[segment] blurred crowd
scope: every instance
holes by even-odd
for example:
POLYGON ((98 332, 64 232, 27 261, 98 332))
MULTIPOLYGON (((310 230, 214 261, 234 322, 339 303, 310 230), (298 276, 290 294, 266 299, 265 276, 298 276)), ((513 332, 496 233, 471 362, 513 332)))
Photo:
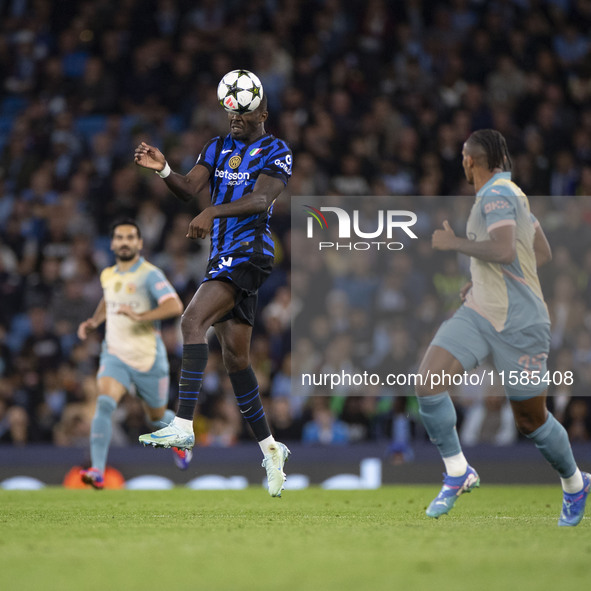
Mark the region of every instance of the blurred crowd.
MULTIPOLYGON (((377 196, 359 199, 330 196, 319 198, 317 206, 334 206, 358 212, 358 226, 368 232, 376 228, 376 211, 410 210, 418 216, 413 229, 419 240, 412 240, 401 231, 391 239, 405 245, 402 250, 366 249, 339 250, 324 247, 319 254, 318 244, 339 243, 346 248, 350 241, 338 238, 338 225, 330 223, 316 240, 311 240, 296 208, 293 213, 292 250, 299 255, 292 260, 293 353, 293 401, 324 396, 310 405, 313 418, 319 405, 318 424, 327 424, 326 408, 348 425, 349 441, 369 439, 391 439, 391 452, 402 460, 410 453, 411 439, 424 436, 417 415, 412 378, 436 330, 460 305, 460 289, 470 279, 468 256, 432 250, 429 238, 447 219, 457 235, 465 235, 467 218, 475 199, 472 187, 464 196, 410 197, 377 196), (318 385, 321 375, 361 375, 365 372, 377 376, 375 386, 366 378, 360 386, 343 377, 333 390, 318 385), (389 373, 403 377, 397 386, 386 386, 389 373), (317 376, 315 381, 301 378, 302 374, 317 376)), ((578 196, 530 196, 531 209, 540 221, 553 250, 554 260, 538 270, 551 319, 551 348, 548 366, 549 406, 576 442, 590 440, 591 416, 591 197, 578 196)), ((481 386, 461 385, 449 388, 458 410, 460 436, 466 446, 484 442, 502 445, 514 443, 518 436, 499 376, 490 379, 493 368, 488 364, 474 371, 486 375, 481 386)))
MULTIPOLYGON (((100 334, 81 344, 74 336, 78 323, 91 315, 101 296, 98 272, 112 262, 107 227, 120 215, 135 217, 143 230, 146 258, 162 268, 187 304, 204 274, 208 244, 185 239, 186 227, 198 208, 175 200, 158 177, 132 165, 133 148, 142 140, 160 147, 174 170, 186 173, 209 138, 228 132, 227 117, 217 102, 216 87, 223 74, 238 67, 254 70, 270 100, 267 130, 288 142, 294 153, 291 195, 413 195, 406 208, 424 212, 425 231, 464 210, 469 200, 432 203, 430 195, 468 195, 459 156, 463 142, 474 128, 493 127, 504 133, 513 157, 515 179, 529 195, 547 195, 531 199, 555 249, 555 261, 542 275, 554 323, 551 364, 577 371, 574 388, 556 390, 555 410, 575 440, 591 438, 591 412, 585 395, 591 384, 590 288, 591 158, 591 0, 413 0, 395 3, 384 0, 202 0, 199 4, 185 0, 0 0, 0 442, 86 446, 96 393, 95 379, 100 334)), ((440 261, 421 248, 398 257, 381 283, 364 276, 363 262, 345 278, 312 256, 319 283, 330 303, 326 315, 308 328, 335 363, 408 368, 414 366, 434 327, 458 304, 457 291, 466 269, 452 256, 440 261)), ((315 392, 291 398, 290 315, 305 300, 291 282, 292 244, 288 194, 277 201, 272 223, 277 245, 276 269, 261 291, 251 356, 276 434, 283 439, 333 443, 377 439, 391 440, 395 451, 419 429, 411 402, 398 392, 348 392, 332 400, 315 392)), ((247 436, 214 342, 196 428, 202 445, 229 445, 247 436)), ((138 399, 128 396, 117 411, 114 443, 127 444, 147 428, 138 399)), ((485 419, 497 412, 503 425, 503 403, 492 396, 465 409, 466 437, 482 441, 485 419)), ((176 324, 164 324, 163 334, 172 363, 171 407, 175 409, 180 340, 176 324)))

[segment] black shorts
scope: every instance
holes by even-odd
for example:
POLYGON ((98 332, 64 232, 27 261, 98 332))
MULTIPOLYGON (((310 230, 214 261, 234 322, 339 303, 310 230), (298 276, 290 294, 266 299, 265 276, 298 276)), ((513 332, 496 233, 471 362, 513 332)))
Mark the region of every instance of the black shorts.
POLYGON ((210 259, 203 281, 217 280, 232 283, 237 289, 236 300, 234 308, 215 323, 223 322, 232 318, 236 318, 253 326, 255 317, 258 297, 258 290, 271 273, 274 257, 267 255, 238 253, 234 255, 229 255, 210 259))

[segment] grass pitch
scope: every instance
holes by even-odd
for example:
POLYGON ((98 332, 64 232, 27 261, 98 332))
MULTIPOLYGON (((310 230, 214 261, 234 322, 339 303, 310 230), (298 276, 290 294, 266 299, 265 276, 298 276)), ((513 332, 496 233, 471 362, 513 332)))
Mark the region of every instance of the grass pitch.
POLYGON ((577 528, 557 528, 561 499, 560 487, 486 486, 460 498, 450 514, 435 521, 424 516, 424 509, 439 487, 387 486, 377 491, 330 492, 317 489, 284 492, 283 499, 271 499, 261 487, 240 491, 201 492, 180 488, 170 491, 85 491, 54 488, 30 492, 0 492, 0 589, 25 591, 30 590, 252 591, 321 591, 442 590, 463 588, 485 590, 545 590, 574 587, 590 581, 591 549, 591 517, 586 517, 577 528))

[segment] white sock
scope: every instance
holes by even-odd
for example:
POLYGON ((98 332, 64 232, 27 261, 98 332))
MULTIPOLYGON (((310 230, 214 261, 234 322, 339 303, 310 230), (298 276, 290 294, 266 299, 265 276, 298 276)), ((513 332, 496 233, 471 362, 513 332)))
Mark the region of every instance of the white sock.
POLYGON ((191 420, 179 418, 178 416, 175 416, 171 424, 173 424, 180 428, 186 432, 191 433, 193 433, 193 421, 191 420))
POLYGON ((564 492, 571 494, 579 492, 583 489, 584 484, 582 476, 580 469, 577 468, 575 472, 571 477, 567 478, 561 478, 562 487, 564 492))
POLYGON ((274 437, 270 436, 258 442, 263 454, 263 455, 267 455, 271 452, 270 447, 276 443, 274 437))
POLYGON ((442 458, 445 464, 446 472, 449 476, 461 476, 465 474, 468 466, 467 460, 462 452, 452 456, 442 458))

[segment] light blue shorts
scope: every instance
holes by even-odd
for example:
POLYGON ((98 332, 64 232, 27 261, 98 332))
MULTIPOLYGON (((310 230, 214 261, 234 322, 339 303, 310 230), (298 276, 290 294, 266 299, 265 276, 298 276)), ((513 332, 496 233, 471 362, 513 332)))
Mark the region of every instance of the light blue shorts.
POLYGON ((131 384, 135 385, 137 395, 151 408, 160 408, 168 404, 170 376, 167 355, 163 344, 159 341, 156 358, 152 367, 146 372, 139 371, 131 367, 112 354, 107 351, 104 341, 100 357, 100 366, 96 378, 110 377, 121 383, 129 392, 131 384))
POLYGON ((536 370, 538 376, 543 377, 547 371, 547 359, 550 347, 550 325, 546 323, 533 325, 517 331, 503 331, 497 332, 490 322, 473 310, 463 305, 452 317, 441 325, 431 343, 448 351, 460 362, 466 372, 478 366, 490 355, 497 372, 504 372, 504 386, 507 396, 512 400, 526 400, 542 394, 547 387, 546 382, 536 383, 532 379, 525 384, 509 385, 510 371, 519 372, 536 370))

